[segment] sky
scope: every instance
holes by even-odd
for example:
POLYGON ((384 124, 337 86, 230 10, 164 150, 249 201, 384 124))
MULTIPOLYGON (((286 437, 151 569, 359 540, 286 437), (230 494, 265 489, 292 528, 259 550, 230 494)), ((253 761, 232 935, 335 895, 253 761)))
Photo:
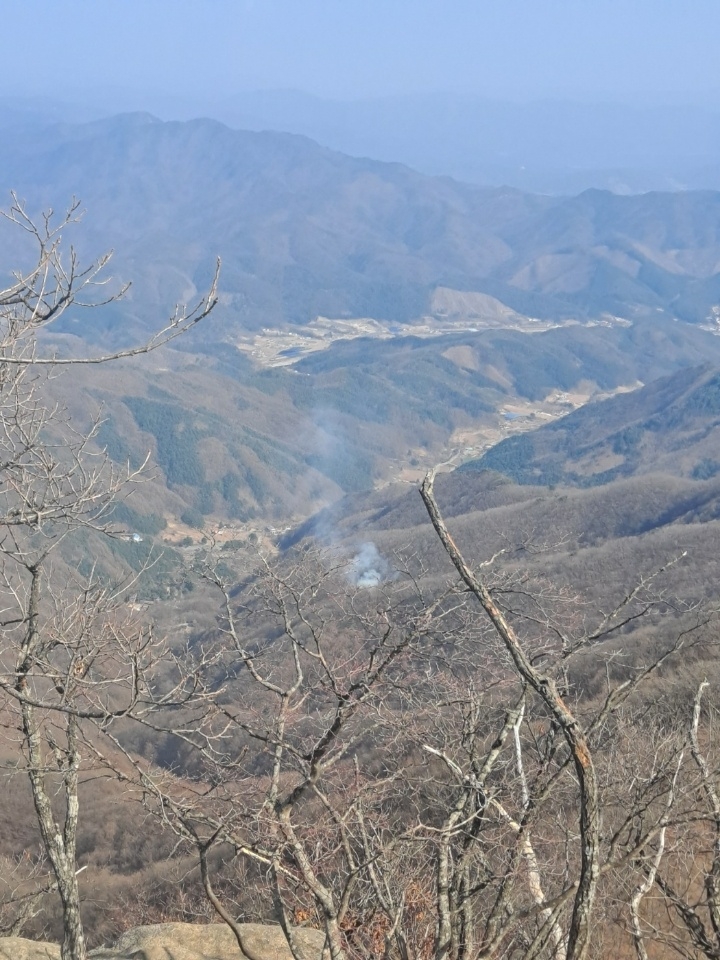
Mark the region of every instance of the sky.
POLYGON ((717 47, 720 30, 719 0, 353 0, 62 0, 2 0, 3 42, 0 77, 4 96, 43 96, 69 99, 125 96, 133 110, 159 96, 202 102, 254 89, 294 89, 332 99, 356 99, 435 92, 524 101, 544 98, 627 102, 695 102, 710 105, 720 100, 717 47))

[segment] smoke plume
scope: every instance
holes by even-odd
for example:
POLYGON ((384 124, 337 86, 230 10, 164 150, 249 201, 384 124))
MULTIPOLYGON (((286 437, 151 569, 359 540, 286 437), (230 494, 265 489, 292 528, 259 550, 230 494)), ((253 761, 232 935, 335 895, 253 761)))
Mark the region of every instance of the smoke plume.
POLYGON ((354 585, 364 588, 376 587, 385 581, 391 578, 392 572, 390 565, 382 556, 372 542, 363 543, 351 562, 349 573, 349 579, 354 585))

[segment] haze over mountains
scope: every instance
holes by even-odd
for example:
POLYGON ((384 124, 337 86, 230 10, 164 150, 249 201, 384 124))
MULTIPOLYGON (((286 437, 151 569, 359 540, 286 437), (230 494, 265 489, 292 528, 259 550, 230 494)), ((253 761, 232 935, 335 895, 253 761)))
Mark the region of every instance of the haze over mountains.
POLYGON ((65 0, 62 4, 7 3, 0 103, 0 291, 29 268, 31 293, 0 302, 0 446, 4 446, 0 748, 0 959, 60 953, 12 936, 79 941, 78 907, 92 954, 208 953, 209 926, 172 932, 155 924, 216 919, 218 899, 240 923, 273 924, 272 944, 227 935, 228 953, 276 958, 283 930, 298 925, 337 959, 500 958, 720 956, 720 739, 720 596, 720 98, 717 0, 684 5, 598 0, 591 4, 414 0, 222 0, 194 3, 65 0), (37 272, 37 242, 2 215, 13 201, 39 221, 50 206, 61 216, 75 198, 82 213, 37 272), (202 303, 221 257, 217 306, 187 334, 144 354, 143 347, 182 303, 202 303), (79 268, 110 250, 106 284, 88 288, 57 318, 52 300, 79 268), (95 951, 135 925, 152 928, 95 951))
POLYGON ((46 99, 0 99, 0 126, 13 127, 29 122, 80 122, 134 110, 148 110, 169 121, 211 117, 238 129, 297 133, 346 154, 404 163, 426 174, 444 175, 485 186, 509 185, 532 192, 573 195, 591 187, 632 194, 651 190, 720 189, 718 112, 712 102, 636 103, 542 99, 515 102, 447 93, 421 94, 350 100, 322 98, 297 90, 271 89, 201 97, 159 96, 146 90, 140 95, 104 89, 101 97, 87 90, 72 104, 46 99))
MULTIPOLYGON (((217 320, 228 331, 309 322, 318 315, 412 321, 447 309, 435 299, 439 289, 490 295, 521 315, 546 319, 597 318, 607 313, 629 318, 662 314, 693 322, 706 322, 720 299, 720 193, 682 192, 623 197, 592 189, 572 198, 541 197, 506 188, 489 189, 422 175, 401 165, 351 158, 293 134, 239 132, 209 120, 164 123, 144 113, 81 124, 20 126, 0 147, 0 185, 30 199, 34 207, 63 206, 72 195, 81 197, 88 211, 79 241, 82 251, 116 248, 115 273, 135 282, 126 304, 106 314, 105 332, 127 337, 178 298, 190 298, 208 283, 216 255, 223 254, 222 309, 217 320)), ((454 309, 462 316, 478 319, 477 305, 456 297, 454 309)), ((17 248, 17 237, 3 235, 0 253, 7 264, 17 248)))
POLYGON ((350 154, 403 162, 428 174, 447 174, 461 180, 488 185, 506 184, 534 192, 572 194, 594 186, 624 193, 720 186, 718 114, 712 105, 664 105, 582 102, 543 99, 517 103, 446 93, 335 101, 293 91, 260 91, 236 95, 214 105, 213 115, 233 126, 257 130, 282 130, 306 135, 326 145, 350 154))

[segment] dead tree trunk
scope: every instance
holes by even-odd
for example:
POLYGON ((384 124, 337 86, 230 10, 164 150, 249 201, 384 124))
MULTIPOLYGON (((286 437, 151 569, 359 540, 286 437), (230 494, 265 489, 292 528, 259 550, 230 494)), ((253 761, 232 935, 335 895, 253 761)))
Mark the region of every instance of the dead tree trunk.
POLYGON ((514 630, 494 601, 485 583, 471 570, 450 534, 435 500, 434 487, 435 472, 431 471, 426 477, 421 487, 421 495, 434 528, 444 548, 463 581, 480 603, 508 652, 519 675, 542 699, 560 728, 571 752, 579 787, 581 865, 568 935, 566 960, 583 960, 587 954, 592 913, 599 874, 599 853, 600 819, 597 779, 587 737, 583 728, 563 700, 552 677, 542 673, 530 662, 514 630))

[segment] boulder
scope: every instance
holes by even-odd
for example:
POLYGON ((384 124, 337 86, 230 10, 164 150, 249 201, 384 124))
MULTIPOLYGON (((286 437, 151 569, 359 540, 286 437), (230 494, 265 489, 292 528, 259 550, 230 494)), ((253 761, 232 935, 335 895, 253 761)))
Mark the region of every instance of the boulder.
MULTIPOLYGON (((235 936, 226 924, 167 923, 134 928, 128 931, 113 945, 90 951, 89 956, 95 960, 242 960, 294 960, 279 926, 249 923, 240 925, 244 951, 239 951, 235 936)), ((304 960, 322 960, 325 937, 320 931, 299 927, 296 931, 297 942, 304 955, 304 960)), ((27 955, 27 960, 45 960, 45 954, 27 955)))
POLYGON ((0 960, 60 960, 60 946, 45 942, 38 942, 20 937, 0 937, 0 960))

